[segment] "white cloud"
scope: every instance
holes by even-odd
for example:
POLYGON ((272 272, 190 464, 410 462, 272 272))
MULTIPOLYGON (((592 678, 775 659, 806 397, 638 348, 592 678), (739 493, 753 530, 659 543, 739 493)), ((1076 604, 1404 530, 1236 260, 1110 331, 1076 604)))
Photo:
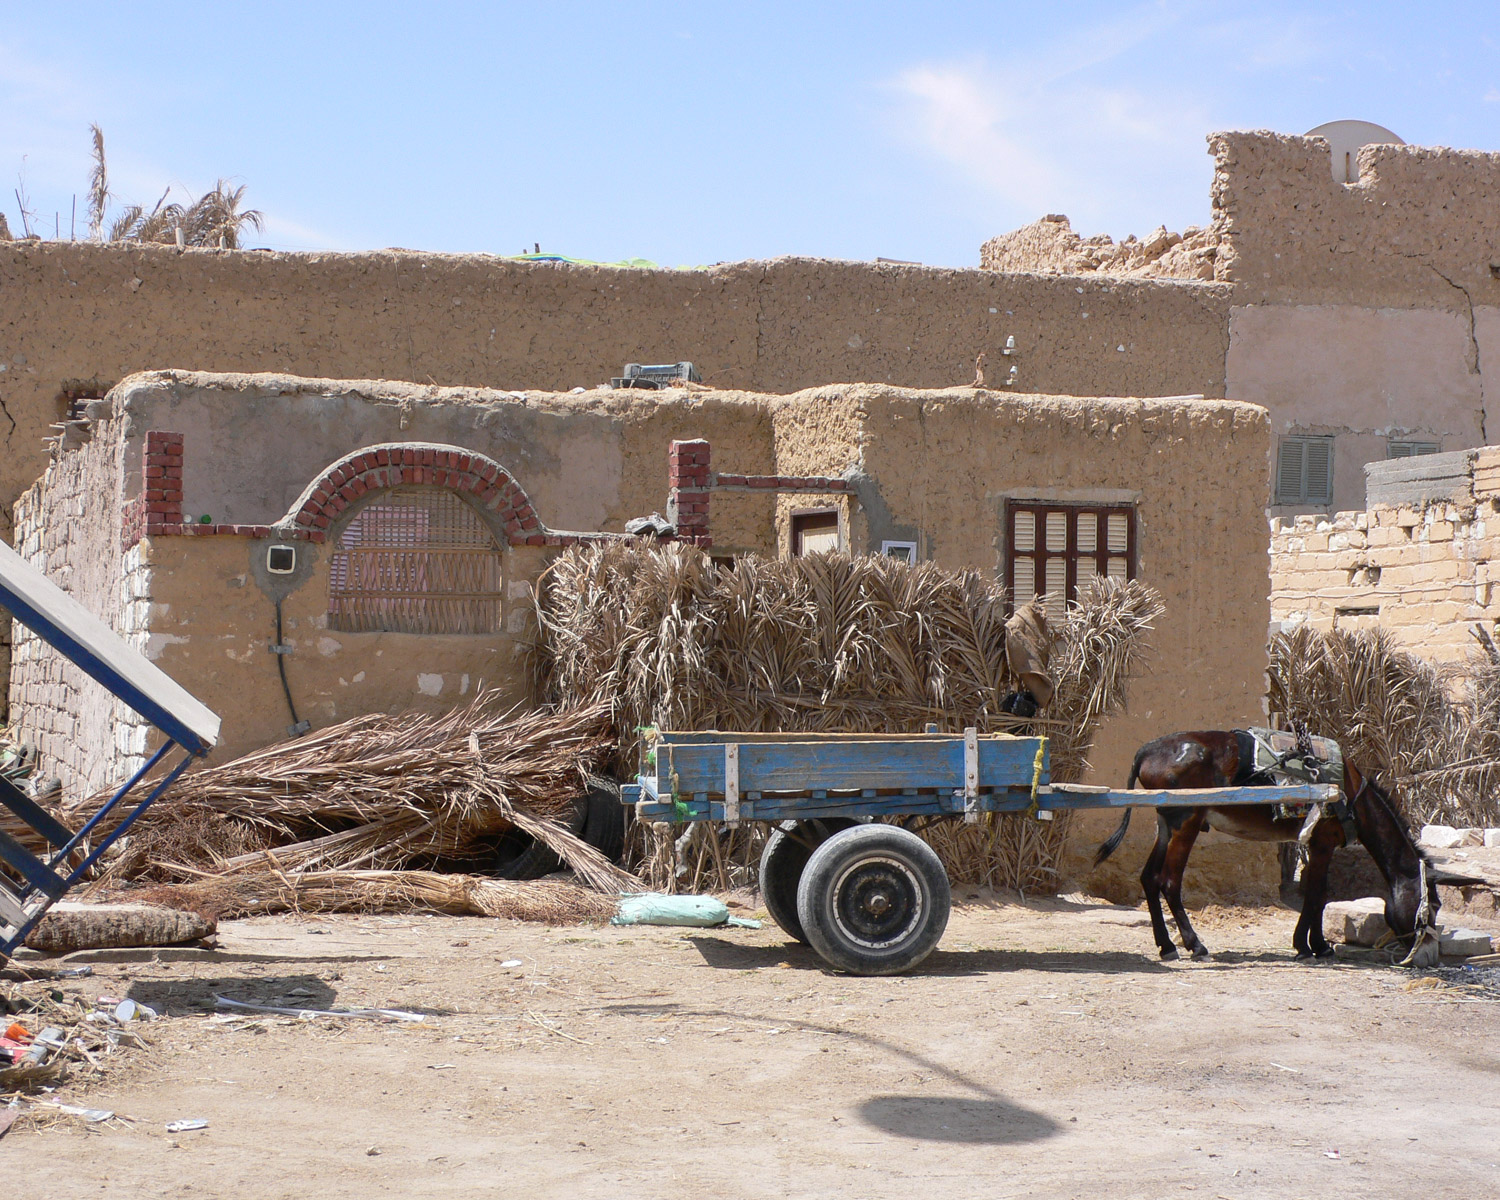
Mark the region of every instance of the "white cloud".
POLYGON ((1483 100, 1488 103, 1500 103, 1500 88, 1492 87, 1484 95, 1483 100))
POLYGON ((993 216, 1018 225, 1051 211, 1068 213, 1081 233, 1104 228, 1142 233, 1185 212, 1198 222, 1206 218, 1208 162, 1202 137, 1210 130, 1207 116, 1198 105, 1170 95, 1148 96, 1132 88, 1103 86, 1080 80, 1075 71, 1036 76, 974 60, 911 67, 892 82, 900 101, 898 123, 902 137, 922 153, 937 160, 1002 210, 993 216))

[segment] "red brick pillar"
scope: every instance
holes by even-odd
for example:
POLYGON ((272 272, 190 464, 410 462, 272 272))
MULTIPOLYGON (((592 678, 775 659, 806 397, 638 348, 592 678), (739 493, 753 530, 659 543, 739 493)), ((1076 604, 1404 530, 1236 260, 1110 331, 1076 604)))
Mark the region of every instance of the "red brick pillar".
POLYGON ((179 532, 183 522, 182 501, 183 437, 181 433, 151 430, 147 432, 144 450, 143 528, 141 532, 146 536, 163 533, 170 526, 178 527, 172 532, 179 532))
POLYGON ((704 440, 672 441, 670 448, 668 518, 675 525, 677 540, 705 548, 712 546, 710 531, 710 444, 704 440))

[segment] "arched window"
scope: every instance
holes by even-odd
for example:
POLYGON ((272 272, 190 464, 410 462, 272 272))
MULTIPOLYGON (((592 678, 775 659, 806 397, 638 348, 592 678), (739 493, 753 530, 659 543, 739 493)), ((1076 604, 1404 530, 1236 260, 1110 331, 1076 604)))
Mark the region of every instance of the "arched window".
POLYGON ((353 632, 378 631, 436 634, 493 633, 501 630, 502 557, 499 544, 478 512, 455 492, 436 488, 413 487, 393 489, 360 508, 337 535, 330 562, 328 623, 331 629, 353 632))

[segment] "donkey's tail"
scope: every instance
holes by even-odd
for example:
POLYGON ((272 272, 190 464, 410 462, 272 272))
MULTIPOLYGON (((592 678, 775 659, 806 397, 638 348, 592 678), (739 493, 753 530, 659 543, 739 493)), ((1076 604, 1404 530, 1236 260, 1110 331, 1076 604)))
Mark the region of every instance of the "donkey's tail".
MULTIPOLYGON (((1128 830, 1133 810, 1126 807, 1119 825, 1116 830, 1096 851, 1093 865, 1097 867, 1110 857, 1123 841, 1128 830)), ((1137 782, 1143 755, 1139 752, 1132 764, 1127 783, 1127 790, 1134 788, 1137 782)))

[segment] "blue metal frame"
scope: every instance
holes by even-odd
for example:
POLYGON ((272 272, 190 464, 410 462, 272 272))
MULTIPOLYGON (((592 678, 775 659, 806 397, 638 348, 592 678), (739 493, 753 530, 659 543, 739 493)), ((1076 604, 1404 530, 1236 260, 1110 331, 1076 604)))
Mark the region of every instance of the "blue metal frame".
POLYGON ((149 806, 162 795, 194 758, 208 754, 218 733, 218 718, 109 630, 7 546, 0 544, 0 603, 13 617, 164 734, 167 740, 76 833, 71 831, 10 781, 0 777, 0 801, 50 847, 40 856, 0 830, 0 860, 24 882, 18 886, 11 877, 0 876, 0 958, 8 957, 42 918, 48 907, 81 880, 116 840, 125 835, 149 806), (181 757, 142 799, 126 798, 177 749, 181 757), (89 846, 93 835, 123 808, 129 811, 89 846), (89 847, 75 866, 68 862, 89 847))

